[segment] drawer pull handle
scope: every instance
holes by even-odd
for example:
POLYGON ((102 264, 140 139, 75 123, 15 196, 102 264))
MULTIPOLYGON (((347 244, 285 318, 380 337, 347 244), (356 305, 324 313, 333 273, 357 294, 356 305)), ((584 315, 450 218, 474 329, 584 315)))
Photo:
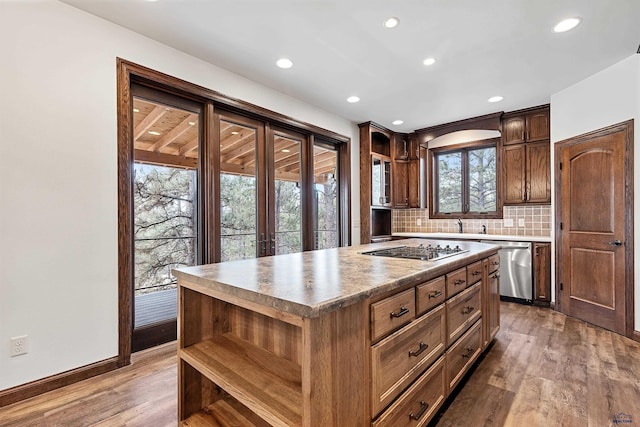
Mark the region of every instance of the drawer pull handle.
POLYGON ((482 274, 480 273, 482 272, 477 270, 471 273, 473 274, 471 275, 476 276, 482 274))
POLYGON ((421 341, 419 344, 419 346, 418 350, 414 351, 413 350, 409 351, 409 355, 410 357, 412 356, 417 357, 429 347, 428 345, 421 341))
POLYGON ((471 347, 466 347, 466 352, 462 354, 462 357, 465 358, 470 358, 473 353, 474 353, 474 349, 471 347))
POLYGON ((407 308, 403 306, 401 306, 399 311, 397 313, 393 312, 390 313, 390 318, 397 318, 401 317, 406 314, 409 313, 410 310, 407 308))
POLYGON ((493 260, 492 265, 498 265, 501 263, 498 261, 494 261, 493 260))
POLYGON ((454 285, 456 286, 464 284, 466 281, 467 280, 459 279, 454 281, 454 285))
POLYGON ((474 309, 474 307, 472 306, 466 306, 462 309, 461 313, 466 315, 467 314, 471 313, 474 309))
POLYGON ((429 406, 430 405, 423 400, 421 400, 420 403, 420 407, 421 407, 418 413, 414 415, 412 411, 409 416, 411 420, 415 420, 418 421, 424 414, 427 410, 429 406))
POLYGON ((428 294, 429 299, 436 298, 437 298, 442 295, 442 292, 438 290, 432 292, 428 294))

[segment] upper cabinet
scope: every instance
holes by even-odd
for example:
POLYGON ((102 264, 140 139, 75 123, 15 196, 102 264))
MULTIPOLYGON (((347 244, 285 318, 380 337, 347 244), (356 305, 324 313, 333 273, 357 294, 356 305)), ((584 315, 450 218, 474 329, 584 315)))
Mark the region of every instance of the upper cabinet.
POLYGON ((535 109, 508 113, 504 114, 502 120, 502 145, 508 145, 518 144, 527 142, 548 141, 550 136, 549 106, 540 108, 536 107, 535 109))
POLYGON ((550 130, 549 105, 504 114, 502 120, 502 172, 503 180, 502 191, 504 204, 546 204, 551 202, 550 162, 550 130))
POLYGON ((393 208, 415 208, 420 207, 419 188, 420 178, 419 174, 420 166, 420 148, 416 137, 398 133, 394 135, 393 142, 393 203, 393 208))

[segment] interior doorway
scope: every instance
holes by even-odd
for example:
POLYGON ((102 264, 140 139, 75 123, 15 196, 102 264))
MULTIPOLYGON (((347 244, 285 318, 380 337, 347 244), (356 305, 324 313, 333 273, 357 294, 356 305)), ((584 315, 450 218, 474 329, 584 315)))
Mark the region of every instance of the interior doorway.
POLYGON ((631 336, 633 332, 633 188, 633 120, 625 122, 566 140, 556 145, 556 235, 557 251, 556 300, 558 309, 562 312, 626 336, 631 336))

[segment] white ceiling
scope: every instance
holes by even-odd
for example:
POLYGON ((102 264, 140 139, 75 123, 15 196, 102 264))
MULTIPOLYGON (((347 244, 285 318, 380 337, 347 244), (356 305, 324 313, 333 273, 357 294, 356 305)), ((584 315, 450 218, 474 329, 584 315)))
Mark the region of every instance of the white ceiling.
POLYGON ((640 42, 640 0, 161 0, 153 2, 142 0, 63 0, 67 3, 233 72, 356 122, 372 120, 394 130, 407 131, 498 111, 507 111, 547 103, 551 95, 635 53, 640 42), (550 30, 559 20, 574 16, 583 17, 582 25, 567 33, 554 33, 550 30), (288 57, 296 64, 289 71, 276 68, 275 61, 281 57, 288 57), (384 28, 382 22, 391 15, 400 18, 400 25, 392 30, 384 28), (491 104, 486 100, 493 95, 503 95, 503 102, 491 104), (421 62, 428 57, 436 57, 436 64, 426 68, 421 62), (348 104, 345 99, 351 95, 360 96, 360 103, 348 104), (394 119, 405 120, 402 126, 391 125, 394 119))

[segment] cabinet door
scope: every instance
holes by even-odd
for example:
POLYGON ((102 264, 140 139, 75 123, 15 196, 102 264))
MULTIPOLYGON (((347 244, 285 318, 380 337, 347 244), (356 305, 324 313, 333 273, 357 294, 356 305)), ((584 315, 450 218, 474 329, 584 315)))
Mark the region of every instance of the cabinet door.
POLYGON ((502 144, 505 145, 517 144, 525 142, 525 116, 516 116, 514 117, 507 118, 502 121, 502 144))
POLYGON ((534 249, 533 253, 534 259, 534 302, 544 305, 548 305, 551 300, 550 294, 551 290, 550 281, 551 283, 550 264, 550 243, 534 243, 534 249))
POLYGON ((503 156, 503 174, 504 204, 522 204, 525 200, 525 192, 526 188, 525 181, 525 143, 516 145, 504 147, 503 156))
POLYGON ((525 197, 526 201, 532 203, 549 203, 551 199, 550 164, 550 146, 549 142, 535 142, 537 143, 526 144, 526 165, 527 189, 525 197))
POLYGON ((410 208, 420 208, 420 170, 419 159, 414 159, 409 161, 408 166, 408 182, 409 204, 410 208))
POLYGON ((545 110, 539 112, 531 113, 526 116, 526 138, 527 142, 532 142, 546 140, 550 138, 549 110, 545 110))
POLYGON ((409 207, 409 162, 405 161, 394 161, 393 178, 393 196, 394 202, 393 206, 396 208, 405 208, 409 207))
POLYGON ((409 143, 407 135, 397 134, 393 136, 394 149, 393 150, 393 158, 396 160, 407 160, 409 157, 409 143))
POLYGON ((391 206, 391 161, 387 158, 376 155, 372 155, 371 184, 371 206, 391 206))

